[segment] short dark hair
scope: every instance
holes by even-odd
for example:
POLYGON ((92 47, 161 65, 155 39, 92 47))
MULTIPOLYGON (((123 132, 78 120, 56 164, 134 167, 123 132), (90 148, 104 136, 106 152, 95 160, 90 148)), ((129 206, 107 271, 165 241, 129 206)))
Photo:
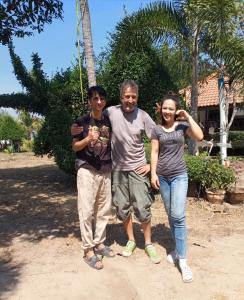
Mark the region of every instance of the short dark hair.
POLYGON ((120 98, 122 98, 124 91, 125 88, 129 87, 136 90, 137 92, 137 96, 138 94, 138 86, 136 82, 133 80, 127 79, 125 80, 124 80, 120 87, 120 98))
POLYGON ((98 94, 100 96, 104 97, 105 99, 107 98, 107 94, 105 90, 105 89, 100 86, 96 85, 98 86, 91 86, 88 90, 88 99, 91 100, 94 95, 94 94, 98 94))
POLYGON ((161 99, 160 109, 161 119, 161 124, 164 125, 166 124, 165 120, 162 115, 162 109, 163 103, 167 100, 172 100, 174 101, 176 106, 176 110, 178 110, 180 107, 179 96, 176 94, 172 92, 168 92, 165 96, 164 94, 162 101, 161 99))

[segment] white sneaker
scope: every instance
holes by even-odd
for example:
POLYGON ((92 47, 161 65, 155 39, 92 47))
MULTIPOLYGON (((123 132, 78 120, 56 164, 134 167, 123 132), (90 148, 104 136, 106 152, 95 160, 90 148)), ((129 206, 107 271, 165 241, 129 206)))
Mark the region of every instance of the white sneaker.
POLYGON ((179 264, 182 275, 183 282, 188 283, 193 281, 193 275, 190 267, 187 265, 185 259, 183 263, 182 264, 181 259, 179 263, 179 264))
POLYGON ((167 259, 169 263, 174 264, 176 264, 177 263, 179 259, 177 254, 176 251, 177 250, 175 250, 171 251, 167 256, 167 259))

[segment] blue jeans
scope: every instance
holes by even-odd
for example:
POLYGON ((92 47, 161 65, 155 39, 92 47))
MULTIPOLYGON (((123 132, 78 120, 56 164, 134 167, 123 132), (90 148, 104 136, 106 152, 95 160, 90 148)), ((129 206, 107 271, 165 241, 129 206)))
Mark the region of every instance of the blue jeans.
POLYGON ((187 234, 185 216, 186 204, 188 184, 188 177, 187 173, 183 173, 183 174, 172 177, 159 176, 160 188, 160 192, 164 203, 165 209, 168 215, 169 223, 173 239, 174 239, 177 253, 180 258, 186 258, 186 246, 187 234))

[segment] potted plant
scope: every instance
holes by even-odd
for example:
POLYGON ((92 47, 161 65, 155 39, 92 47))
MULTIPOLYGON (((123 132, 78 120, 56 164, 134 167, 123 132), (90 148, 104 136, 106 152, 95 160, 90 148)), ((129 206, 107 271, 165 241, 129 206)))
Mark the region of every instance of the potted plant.
POLYGON ((241 158, 233 158, 235 159, 231 161, 231 165, 234 169, 236 174, 236 179, 235 186, 231 187, 232 188, 227 191, 227 201, 232 204, 237 204, 244 203, 244 194, 243 179, 241 178, 244 178, 244 160, 241 158))
POLYGON ((225 196, 226 191, 232 186, 235 181, 235 173, 233 168, 229 167, 227 168, 222 165, 217 161, 208 160, 206 164, 206 169, 203 175, 201 184, 205 189, 207 200, 212 203, 223 203, 225 196))

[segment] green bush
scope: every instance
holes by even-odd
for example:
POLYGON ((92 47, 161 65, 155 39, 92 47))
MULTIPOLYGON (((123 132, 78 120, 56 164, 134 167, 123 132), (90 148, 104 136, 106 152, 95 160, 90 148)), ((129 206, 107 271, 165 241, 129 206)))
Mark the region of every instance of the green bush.
POLYGON ((185 160, 187 165, 189 181, 199 183, 201 183, 203 179, 207 164, 207 160, 208 158, 206 153, 203 153, 198 156, 195 156, 187 154, 185 156, 185 160))
POLYGON ((218 162, 209 160, 207 163, 206 169, 203 176, 201 184, 206 189, 214 190, 218 190, 222 189, 224 190, 228 190, 235 181, 235 174, 234 169, 230 167, 226 168, 218 162))
POLYGON ((13 153, 14 151, 13 150, 13 146, 10 146, 6 147, 3 151, 4 153, 9 154, 13 153))
POLYGON ((146 159, 148 163, 150 162, 151 150, 151 146, 150 141, 144 141, 144 147, 145 151, 146 159))
POLYGON ((57 108, 47 116, 43 125, 34 141, 34 150, 35 154, 40 156, 45 155, 53 156, 56 162, 60 169, 67 173, 74 174, 76 169, 74 167, 75 163, 75 155, 73 151, 71 146, 72 142, 72 138, 70 134, 70 128, 73 121, 72 117, 68 110, 62 109, 63 110, 57 108))
POLYGON ((21 140, 24 136, 24 130, 20 124, 16 121, 15 122, 14 118, 8 115, 1 115, 0 118, 0 140, 13 140, 11 141, 21 140))
POLYGON ((193 182, 199 183, 206 189, 217 190, 222 189, 226 190, 231 187, 231 186, 235 181, 235 173, 233 168, 226 168, 220 164, 218 160, 210 159, 212 158, 206 156, 206 154, 199 155, 201 156, 196 156, 186 155, 185 158, 187 164, 189 180, 193 182))
POLYGON ((21 152, 32 152, 33 150, 33 144, 34 144, 33 140, 24 139, 22 142, 22 144, 20 148, 21 152))

